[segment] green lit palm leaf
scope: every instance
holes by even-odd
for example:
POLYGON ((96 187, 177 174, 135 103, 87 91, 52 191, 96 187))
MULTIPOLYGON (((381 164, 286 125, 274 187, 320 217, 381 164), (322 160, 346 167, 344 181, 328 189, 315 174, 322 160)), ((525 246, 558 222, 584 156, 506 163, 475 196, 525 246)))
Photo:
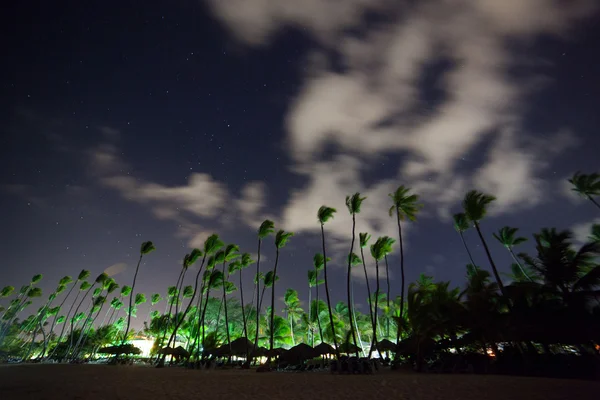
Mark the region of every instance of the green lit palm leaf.
POLYGON ((324 224, 334 217, 335 212, 336 214, 336 209, 329 207, 328 207, 324 205, 319 208, 317 215, 318 221, 322 224, 324 224))
POLYGON ((359 233, 360 245, 361 248, 366 248, 368 245, 369 240, 370 242, 371 236, 369 233, 364 232, 365 233, 359 233))
POLYGON ((258 232, 258 236, 261 240, 265 238, 274 232, 274 224, 273 222, 269 220, 264 220, 266 221, 263 221, 259 228, 258 232))
POLYGON ((417 212, 422 208, 422 204, 418 202, 419 198, 417 194, 410 194, 411 189, 402 185, 397 188, 395 192, 388 195, 392 198, 393 204, 389 210, 389 215, 392 216, 396 212, 401 220, 406 220, 415 221, 417 212))
POLYGON ((367 198, 365 197, 360 197, 360 193, 356 192, 354 195, 346 197, 346 206, 350 214, 356 214, 360 213, 362 202, 367 198))
POLYGON ((466 194, 462 204, 465 214, 470 221, 477 222, 483 219, 487 212, 487 206, 497 199, 493 196, 484 194, 475 190, 472 190, 466 194))
POLYGON ((279 230, 276 235, 275 242, 276 247, 279 249, 284 247, 292 236, 294 236, 294 232, 286 232, 283 230, 279 230))
POLYGON ((140 248, 140 254, 144 255, 148 254, 156 249, 152 242, 150 241, 145 241, 147 242, 143 242, 140 248))
POLYGON ((77 279, 80 281, 82 281, 88 279, 90 275, 90 271, 86 270, 82 270, 79 274, 77 279))
POLYGON ((453 215, 453 217, 454 227, 457 232, 463 232, 469 229, 470 227, 469 219, 467 217, 465 213, 458 213, 453 215))

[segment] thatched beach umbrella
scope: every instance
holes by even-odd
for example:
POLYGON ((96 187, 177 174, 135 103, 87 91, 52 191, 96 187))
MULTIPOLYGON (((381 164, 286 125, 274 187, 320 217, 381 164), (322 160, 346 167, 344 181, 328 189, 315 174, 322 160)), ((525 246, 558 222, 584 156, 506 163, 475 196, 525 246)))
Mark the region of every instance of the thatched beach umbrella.
POLYGON ((335 349, 330 345, 324 342, 322 342, 314 348, 315 351, 318 355, 335 354, 335 349))
POLYGON ((241 337, 231 342, 230 346, 226 346, 228 352, 231 347, 231 354, 238 356, 246 356, 249 350, 253 349, 254 344, 245 337, 241 337))
POLYGON ((342 353, 350 354, 355 353, 361 351, 361 349, 357 346, 351 343, 347 343, 342 343, 339 347, 339 351, 342 353))
POLYGON ((384 339, 379 342, 378 343, 378 347, 380 351, 391 351, 396 352, 397 348, 397 347, 396 343, 394 343, 387 339, 384 339))
POLYGON ((314 358, 320 355, 315 351, 315 349, 308 345, 304 343, 300 343, 281 355, 280 358, 282 361, 295 362, 299 362, 314 358))

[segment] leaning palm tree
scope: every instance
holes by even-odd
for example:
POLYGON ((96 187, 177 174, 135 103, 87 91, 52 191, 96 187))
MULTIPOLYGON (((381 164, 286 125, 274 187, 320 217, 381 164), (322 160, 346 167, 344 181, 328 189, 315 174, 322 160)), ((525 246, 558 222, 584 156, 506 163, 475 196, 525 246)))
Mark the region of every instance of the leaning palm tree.
MULTIPOLYGON (((224 251, 224 255, 222 265, 223 280, 222 285, 223 292, 222 295, 222 301, 224 308, 225 324, 227 343, 227 345, 230 349, 231 354, 231 343, 229 325, 227 302, 227 288, 230 283, 227 279, 228 279, 228 271, 226 271, 226 263, 234 260, 240 256, 239 251, 239 246, 233 244, 229 244, 224 251)), ((219 319, 217 317, 217 325, 219 319)))
POLYGON ((327 206, 323 206, 318 210, 317 217, 319 222, 321 226, 322 246, 324 261, 324 271, 325 289, 329 316, 332 333, 332 338, 334 343, 334 347, 336 352, 336 357, 339 361, 339 350, 336 337, 335 331, 335 327, 331 304, 329 289, 328 284, 327 265, 327 261, 325 241, 324 224, 331 219, 332 219, 336 211, 336 209, 327 206))
MULTIPOLYGON (((274 223, 269 220, 263 221, 258 230, 258 249, 256 267, 256 277, 258 278, 260 275, 260 268, 261 248, 262 240, 263 240, 274 232, 274 223)), ((257 307, 256 320, 256 331, 253 351, 253 355, 256 351, 258 346, 260 317, 260 312, 259 308, 260 304, 260 280, 257 280, 256 283, 256 303, 257 307)))
POLYGON ((487 206, 495 200, 495 197, 473 190, 467 193, 463 201, 463 208, 466 216, 474 225, 482 243, 495 278, 499 288, 505 298, 507 298, 504 285, 503 284, 486 242, 482 234, 479 223, 485 216, 487 212, 487 206))
MULTIPOLYGON (((196 275, 194 289, 191 298, 186 307, 180 320, 175 325, 174 330, 170 337, 166 347, 167 347, 176 339, 175 335, 177 329, 185 319, 192 306, 195 298, 198 292, 200 275, 202 274, 203 269, 207 256, 211 255, 218 251, 224 244, 215 233, 213 234, 205 240, 203 248, 203 259, 196 275)), ((166 356, 164 353, 156 367, 163 367, 166 356)))
MULTIPOLYGON (((275 238, 276 256, 273 274, 276 278, 280 251, 281 248, 285 247, 285 246, 289 240, 294 234, 293 232, 286 232, 283 230, 279 230, 277 233, 275 238)), ((271 289, 271 303, 270 322, 269 326, 271 331, 270 334, 269 349, 272 351, 274 347, 274 342, 273 329, 274 325, 275 293, 275 279, 271 289)))
POLYGON ((140 264, 144 255, 148 254, 156 249, 151 241, 143 242, 140 248, 140 257, 139 257, 134 276, 132 286, 132 290, 130 294, 129 301, 129 309, 130 311, 128 315, 126 329, 125 329, 121 343, 121 345, 124 345, 127 339, 128 334, 130 326, 131 318, 131 310, 133 306, 133 293, 135 289, 135 285, 139 269, 140 264))
MULTIPOLYGON (((389 208, 389 215, 392 216, 395 212, 398 227, 400 251, 401 279, 400 318, 401 321, 402 319, 404 304, 405 279, 404 258, 404 254, 401 221, 415 221, 418 211, 422 208, 422 204, 418 202, 419 198, 417 194, 410 194, 411 189, 401 185, 396 190, 394 193, 389 194, 392 200, 393 205, 389 208)), ((397 342, 400 338, 400 329, 397 330, 397 342)), ((389 308, 389 283, 388 285, 388 310, 389 308)))
MULTIPOLYGON (((357 191, 354 195, 346 197, 346 206, 352 217, 352 236, 350 249, 348 258, 347 275, 347 291, 348 313, 350 324, 351 335, 355 346, 358 350, 355 328, 353 324, 353 306, 351 288, 351 278, 352 256, 354 251, 356 220, 356 214, 360 213, 362 202, 367 198, 359 196, 361 195, 357 191)), ((357 349, 356 356, 359 357, 357 349)))
MULTIPOLYGON (((317 252, 313 258, 314 270, 308 270, 309 291, 309 321, 313 323, 313 314, 311 311, 312 304, 311 300, 311 287, 316 286, 316 300, 317 306, 319 303, 319 286, 324 283, 324 279, 320 279, 320 272, 323 270, 325 261, 323 255, 317 252)), ((317 310, 316 317, 319 334, 320 342, 323 343, 323 333, 319 315, 318 308, 317 310)), ((314 346, 314 334, 312 340, 314 346)))
MULTIPOLYGON (((392 247, 395 242, 395 240, 386 236, 386 244, 384 247, 384 259, 386 271, 386 284, 387 288, 386 293, 386 304, 385 308, 386 324, 386 338, 389 338, 390 319, 389 317, 391 308, 390 307, 390 285, 389 274, 388 259, 388 255, 392 253, 392 247)), ((403 305, 402 295, 400 298, 400 310, 402 309, 403 305)), ((397 333, 397 341, 399 341, 399 330, 397 333)), ((402 318, 402 312, 401 310, 399 318, 402 318)))
POLYGON ((464 246, 472 265, 476 265, 474 261, 470 251, 466 243, 464 236, 464 232, 470 228, 470 224, 468 219, 464 213, 458 213, 453 215, 454 226, 455 230, 459 233, 462 242, 464 246))
POLYGON ((509 252, 515 262, 521 270, 521 272, 529 281, 533 281, 529 275, 526 272, 521 263, 516 256, 513 251, 513 247, 519 244, 526 242, 528 240, 524 237, 514 237, 518 230, 518 228, 513 228, 506 226, 501 228, 497 234, 495 232, 493 235, 509 252))
POLYGON ((298 293, 295 289, 288 288, 284 296, 284 301, 285 307, 283 311, 286 313, 290 326, 290 335, 292 343, 292 346, 295 346, 294 327, 294 322, 299 320, 303 312, 302 308, 300 306, 300 301, 298 297, 298 293))
POLYGON ((591 201, 596 207, 600 208, 600 204, 593 198, 596 196, 600 196, 600 174, 596 173, 588 174, 583 174, 578 171, 572 178, 567 180, 573 185, 572 190, 591 201))

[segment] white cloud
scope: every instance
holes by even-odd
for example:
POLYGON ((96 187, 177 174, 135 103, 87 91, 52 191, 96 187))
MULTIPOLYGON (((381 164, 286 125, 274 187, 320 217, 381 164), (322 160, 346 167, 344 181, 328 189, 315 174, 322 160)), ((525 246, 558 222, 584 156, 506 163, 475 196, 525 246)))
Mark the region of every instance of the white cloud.
POLYGON ((127 269, 127 264, 125 263, 116 263, 106 268, 104 271, 108 276, 112 277, 123 272, 127 269))
POLYGON ((520 129, 528 96, 548 79, 533 75, 519 81, 509 74, 510 66, 541 63, 534 55, 529 62, 512 54, 508 42, 531 43, 533 38, 542 35, 563 36, 574 21, 589 15, 598 5, 592 0, 561 2, 550 0, 445 0, 422 2, 374 0, 349 0, 336 2, 328 0, 245 0, 231 1, 207 0, 216 16, 221 19, 239 41, 250 46, 267 46, 283 27, 299 28, 321 44, 308 55, 303 85, 286 116, 287 148, 293 161, 292 171, 307 178, 307 185, 294 189, 282 213, 282 223, 288 230, 318 233, 317 210, 323 204, 337 208, 336 218, 325 226, 335 250, 345 254, 351 225, 344 204, 344 196, 359 191, 369 197, 357 221, 357 230, 395 237, 395 227, 386 214, 389 204, 388 194, 400 184, 410 185, 426 204, 421 216, 435 214, 448 218, 467 190, 477 187, 496 195, 495 214, 534 206, 543 200, 541 175, 547 166, 548 156, 567 147, 565 141, 553 141, 553 147, 530 141, 531 134, 520 129), (437 87, 445 93, 438 106, 432 107, 422 92, 421 81, 434 63, 447 60, 448 68, 438 72, 437 87), (377 183, 366 183, 363 173, 379 163, 381 155, 393 156, 401 161, 397 175, 381 177, 377 183), (385 23, 366 23, 365 14, 377 11, 386 16, 385 23), (483 164, 464 167, 463 159, 477 159, 484 154, 483 164), (330 62, 329 55, 334 50, 339 57, 335 69, 330 62))
POLYGON ((570 228, 570 229, 573 234, 574 241, 579 244, 581 244, 589 242, 589 236, 591 235, 591 231, 592 225, 596 224, 600 224, 600 218, 587 222, 583 222, 575 225, 570 228))

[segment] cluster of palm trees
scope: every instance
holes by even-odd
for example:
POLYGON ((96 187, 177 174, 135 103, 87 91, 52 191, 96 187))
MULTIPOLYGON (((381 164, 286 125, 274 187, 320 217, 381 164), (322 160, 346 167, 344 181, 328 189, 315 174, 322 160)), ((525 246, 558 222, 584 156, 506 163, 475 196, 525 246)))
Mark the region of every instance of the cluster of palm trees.
MULTIPOLYGON (((304 343, 314 346, 320 343, 331 343, 337 357, 343 352, 371 357, 374 351, 381 356, 383 344, 392 342, 394 353, 413 356, 419 366, 429 353, 449 348, 497 349, 498 342, 509 342, 519 346, 540 346, 549 351, 558 344, 575 344, 583 351, 599 341, 598 332, 600 268, 596 257, 600 254, 600 225, 593 226, 588 243, 576 250, 570 232, 545 229, 534 236, 536 255, 515 254, 514 248, 525 241, 516 228, 504 227, 492 236, 510 252, 514 263, 506 286, 492 255, 481 225, 495 197, 476 191, 467 192, 462 204, 463 211, 454 215, 453 222, 466 251, 467 283, 464 289, 450 288, 450 282, 435 282, 425 274, 406 287, 402 224, 415 220, 422 205, 409 188, 402 186, 392 193, 389 213, 397 223, 398 239, 381 236, 371 243, 371 234, 363 232, 356 233, 356 220, 366 199, 359 192, 346 197, 346 207, 352 219, 346 274, 346 302, 331 303, 325 226, 336 214, 336 209, 324 205, 316 213, 321 232, 321 252, 314 255, 312 267, 307 271, 308 299, 306 311, 296 289, 287 289, 284 296, 285 318, 276 314, 276 286, 280 256, 294 234, 283 230, 275 231, 275 224, 267 219, 257 228, 257 260, 234 244, 226 245, 215 233, 207 238, 201 249, 194 249, 184 257, 175 285, 168 288, 165 294, 152 293, 142 334, 153 339, 158 366, 164 364, 167 352, 157 350, 183 345, 192 357, 199 358, 218 346, 230 346, 235 338, 248 338, 254 345, 247 349, 246 358, 250 359, 263 346, 269 350, 304 343), (353 269, 361 265, 367 292, 368 313, 364 314, 355 307, 353 269), (470 228, 475 230, 484 249, 491 274, 476 262, 463 233, 470 228), (388 258, 398 241, 399 250, 400 294, 392 298, 388 258), (273 235, 275 257, 272 271, 261 271, 261 255, 265 242, 273 235), (254 292, 248 302, 243 296, 243 271, 255 263, 254 292), (578 327, 577 331, 555 328, 556 321, 578 327), (375 265, 374 283, 367 273, 369 261, 375 265), (270 305, 263 313, 263 301, 270 289, 270 305), (195 264, 196 274, 186 281, 187 273, 195 264), (379 278, 385 265, 385 283, 379 278), (162 302, 165 306, 162 312, 155 306, 162 302), (320 286, 326 291, 323 301, 320 286)), ((26 360, 33 357, 72 360, 93 355, 102 347, 111 344, 123 345, 137 333, 131 331, 131 318, 137 316, 138 306, 148 302, 146 295, 135 291, 141 259, 156 249, 151 241, 140 246, 139 258, 131 286, 121 286, 104 272, 89 282, 90 272, 83 269, 75 279, 65 276, 36 312, 21 320, 20 315, 42 292, 38 285, 43 275, 36 275, 17 292, 11 285, 1 289, 0 298, 11 298, 5 307, 0 308, 0 351, 26 360), (114 295, 102 319, 98 319, 110 297, 114 295), (66 313, 61 311, 68 300, 72 302, 66 313)), ((600 193, 600 175, 576 173, 570 180, 575 191, 600 208, 595 199, 600 193)))

